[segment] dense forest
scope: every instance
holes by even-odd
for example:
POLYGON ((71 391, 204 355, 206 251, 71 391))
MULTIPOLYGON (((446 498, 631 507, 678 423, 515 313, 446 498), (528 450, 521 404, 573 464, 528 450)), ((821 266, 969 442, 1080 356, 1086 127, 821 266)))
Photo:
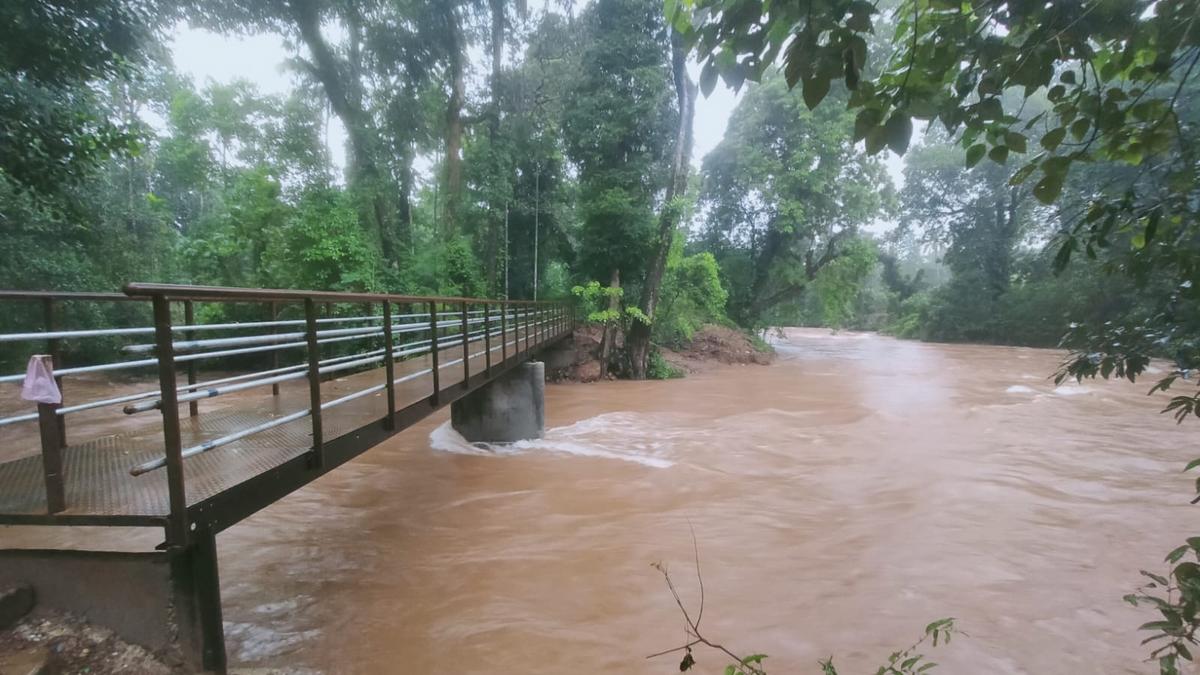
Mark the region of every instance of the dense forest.
MULTIPOLYGON (((0 288, 114 291, 128 280, 524 298, 579 295, 593 318, 629 333, 630 373, 644 376, 649 344, 682 344, 705 322, 724 322, 754 329, 785 324, 883 330, 908 338, 1053 346, 1072 326, 1138 321, 1146 285, 1099 272, 1119 263, 1101 246, 1061 274, 1054 263, 1065 214, 1035 199, 1031 185, 1010 183, 1006 148, 969 170, 958 137, 933 124, 917 131, 905 156, 902 186, 894 186, 877 148, 864 147, 846 87, 815 108, 781 69, 764 69, 758 83, 746 83, 721 143, 692 167, 692 127, 699 93, 680 38, 657 0, 600 0, 533 7, 510 1, 340 3, 298 2, 183 4, 110 0, 91 8, 25 2, 4 10, 0 169, 0 288), (235 35, 267 32, 285 37, 296 87, 286 96, 263 94, 250 81, 197 82, 175 71, 169 50, 171 32, 185 25, 235 35), (326 138, 333 119, 346 130, 346 167, 335 167, 326 138)), ((1062 202, 1084 203, 1096 182, 1120 179, 1123 166, 1098 161, 1065 181, 1062 202)), ((1020 122, 1039 120, 1055 104, 1045 91, 1021 101, 1020 122)), ((895 48, 885 29, 864 46, 883 65, 895 48)), ((1182 106, 1181 130, 1193 131, 1197 106, 1182 106)), ((716 74, 706 67, 700 85, 710 91, 716 74)), ((1072 128, 1077 143, 1088 130, 1072 128)))

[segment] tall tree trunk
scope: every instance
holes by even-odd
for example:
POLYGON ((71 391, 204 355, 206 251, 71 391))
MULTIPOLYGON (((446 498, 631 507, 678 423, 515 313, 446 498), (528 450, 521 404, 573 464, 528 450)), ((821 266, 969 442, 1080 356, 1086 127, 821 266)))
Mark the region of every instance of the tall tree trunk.
POLYGON ((408 251, 413 244, 411 195, 413 185, 412 154, 406 154, 400 157, 400 162, 397 170, 399 187, 397 210, 397 242, 402 251, 408 251))
POLYGON ((449 73, 451 88, 445 118, 445 169, 446 181, 444 219, 444 234, 447 239, 455 235, 457 231, 462 193, 462 161, 461 157, 464 126, 462 115, 465 99, 465 47, 456 3, 446 1, 445 12, 449 73))
MULTIPOLYGON (((382 181, 383 177, 378 167, 376 151, 378 136, 370 116, 363 106, 360 79, 350 76, 360 69, 354 62, 343 65, 322 35, 320 12, 314 0, 292 0, 289 4, 293 20, 311 55, 310 72, 322 84, 332 109, 346 129, 350 145, 348 182, 360 201, 360 216, 373 230, 379 242, 384 260, 390 264, 396 262, 393 215, 382 181)), ((357 46, 352 45, 352 52, 357 53, 357 46)))
POLYGON ((647 371, 653 320, 657 306, 668 256, 682 212, 676 199, 686 194, 693 140, 693 126, 697 88, 687 75, 685 53, 679 36, 672 33, 672 61, 679 114, 679 123, 676 136, 671 177, 659 217, 659 226, 654 245, 654 252, 647 268, 642 295, 640 309, 650 323, 634 320, 627 337, 627 347, 633 379, 645 379, 647 371))
MULTIPOLYGON (((602 334, 599 359, 600 363, 600 378, 604 378, 608 373, 609 363, 619 326, 611 322, 605 322, 602 334)), ((620 268, 613 268, 610 281, 610 289, 620 289, 620 268)), ((608 309, 610 313, 620 310, 620 299, 615 291, 610 297, 608 309)))
MULTIPOLYGON (((497 154, 500 120, 500 95, 506 23, 505 11, 507 0, 489 0, 491 19, 491 109, 488 130, 493 161, 508 167, 508 161, 501 162, 497 154)), ((502 226, 499 203, 491 203, 489 211, 488 226, 485 245, 485 262, 488 287, 494 291, 498 286, 498 277, 499 231, 502 226)))

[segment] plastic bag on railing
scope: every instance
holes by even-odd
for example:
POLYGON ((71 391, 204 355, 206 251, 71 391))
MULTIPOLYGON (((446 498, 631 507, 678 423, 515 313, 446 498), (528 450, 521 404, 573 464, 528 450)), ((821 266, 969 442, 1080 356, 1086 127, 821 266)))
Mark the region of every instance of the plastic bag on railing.
POLYGON ((43 356, 35 355, 30 358, 28 365, 21 392, 21 399, 28 401, 50 404, 61 404, 62 396, 53 375, 50 358, 43 356))

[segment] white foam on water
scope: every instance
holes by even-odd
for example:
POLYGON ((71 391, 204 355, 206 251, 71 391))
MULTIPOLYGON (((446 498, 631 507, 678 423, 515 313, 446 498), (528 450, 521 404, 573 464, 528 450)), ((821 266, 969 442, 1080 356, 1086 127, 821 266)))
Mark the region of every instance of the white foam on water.
POLYGON ((1054 389, 1054 394, 1062 396, 1073 396, 1091 393, 1092 389, 1081 386, 1075 383, 1069 383, 1061 385, 1054 389))
POLYGON ((1007 388, 1004 392, 1011 394, 1036 394, 1035 390, 1029 387, 1021 385, 1014 385, 1007 388))
POLYGON ((670 432, 633 413, 609 413, 581 420, 568 426, 547 429, 545 438, 507 444, 469 443, 447 421, 430 433, 430 445, 435 450, 460 454, 487 456, 505 456, 539 452, 549 452, 577 456, 611 459, 636 463, 655 468, 669 468, 675 463, 662 457, 667 445, 664 441, 673 436, 670 432), (652 441, 649 431, 653 429, 655 433, 652 441))

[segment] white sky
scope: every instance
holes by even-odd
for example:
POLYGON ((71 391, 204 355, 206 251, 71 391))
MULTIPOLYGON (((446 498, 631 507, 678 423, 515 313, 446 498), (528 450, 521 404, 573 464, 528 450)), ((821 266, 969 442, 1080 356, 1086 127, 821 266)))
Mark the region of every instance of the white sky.
MULTIPOLYGON (((172 34, 169 44, 177 70, 192 77, 200 88, 210 81, 229 83, 237 79, 245 79, 255 84, 263 93, 286 94, 296 86, 295 77, 284 64, 291 55, 280 36, 271 34, 244 36, 226 36, 180 24, 172 34)), ((693 157, 698 168, 700 160, 720 142, 731 114, 740 96, 719 82, 711 96, 699 99, 696 110, 693 157)), ((339 176, 345 163, 345 130, 335 116, 330 116, 326 136, 326 141, 339 176)), ((902 181, 902 160, 888 152, 887 165, 894 182, 899 186, 902 181)))

